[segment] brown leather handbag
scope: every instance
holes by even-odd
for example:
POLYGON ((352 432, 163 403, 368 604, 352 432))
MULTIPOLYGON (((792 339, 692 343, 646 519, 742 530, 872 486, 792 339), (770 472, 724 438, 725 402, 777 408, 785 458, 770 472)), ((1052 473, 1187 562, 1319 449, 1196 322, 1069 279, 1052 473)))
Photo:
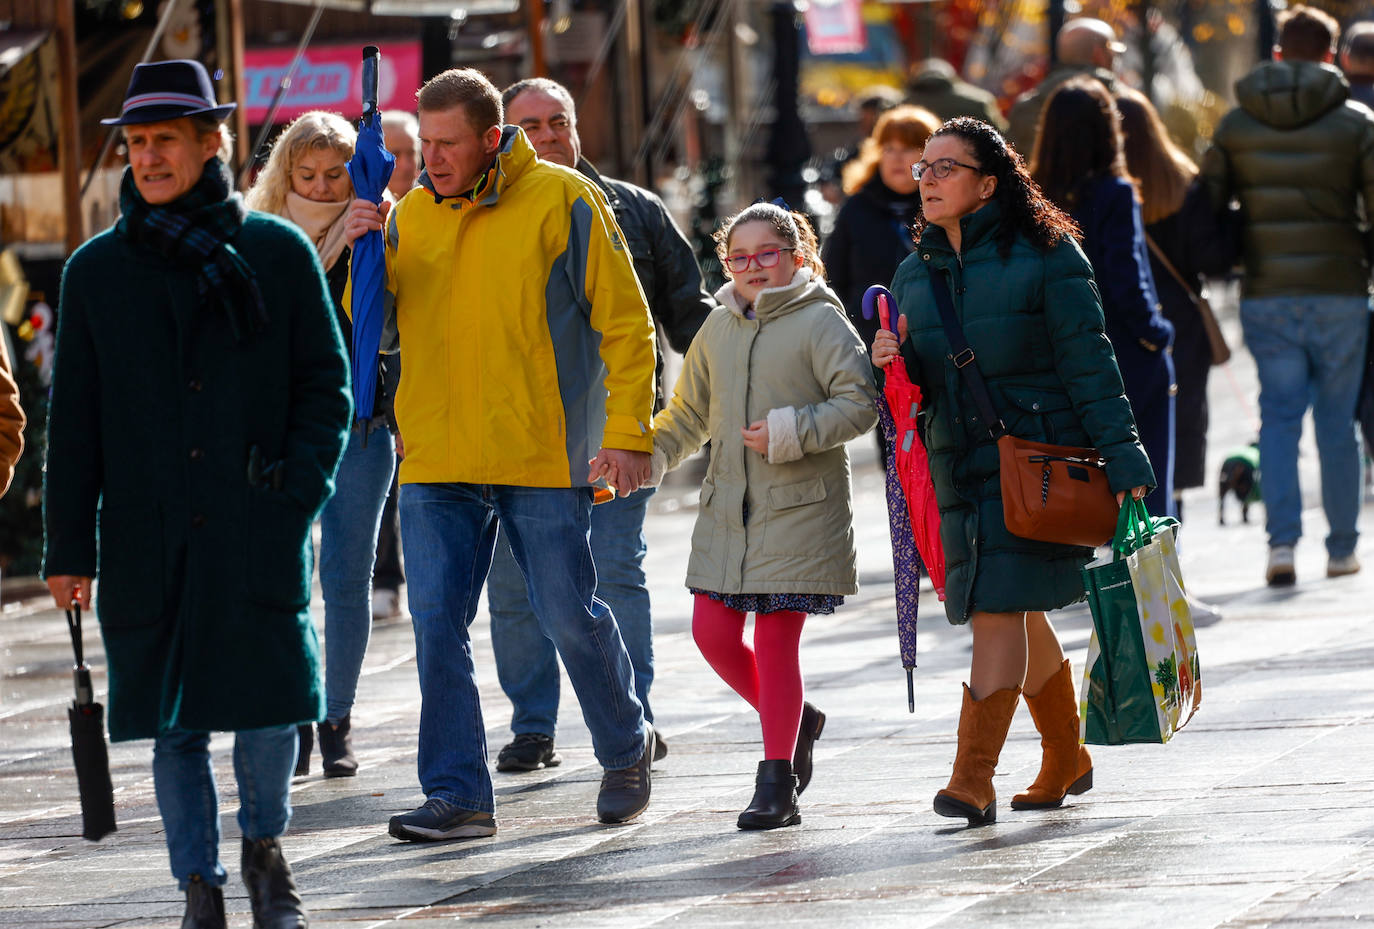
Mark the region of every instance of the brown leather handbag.
POLYGON ((1121 510, 1107 480, 1105 461, 1096 449, 1040 443, 1009 435, 991 401, 991 397, 961 326, 957 321, 947 285, 933 268, 929 279, 955 363, 998 447, 1001 497, 1006 529, 1021 538, 1067 545, 1095 547, 1112 540, 1121 510))
POLYGON ((1208 339, 1212 366, 1224 364, 1231 359, 1231 351, 1208 299, 1195 290, 1184 278, 1150 236, 1146 235, 1146 241, 1149 248, 1159 262, 1181 286, 1199 314, 1206 335, 1208 339))

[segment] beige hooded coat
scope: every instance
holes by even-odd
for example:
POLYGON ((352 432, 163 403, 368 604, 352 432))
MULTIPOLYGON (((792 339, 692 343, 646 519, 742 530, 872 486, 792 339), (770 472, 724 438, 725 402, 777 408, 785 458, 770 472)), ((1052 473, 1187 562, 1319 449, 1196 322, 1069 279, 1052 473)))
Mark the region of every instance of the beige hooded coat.
POLYGON ((732 283, 715 294, 722 306, 711 313, 690 348, 671 402, 654 420, 654 477, 674 468, 710 439, 711 454, 692 542, 686 586, 722 593, 782 593, 852 595, 857 591, 849 463, 844 443, 869 430, 876 421, 872 370, 863 345, 833 291, 803 267, 788 286, 763 291, 755 301, 755 319, 748 319, 732 283), (769 427, 769 451, 766 457, 744 446, 740 429, 765 418, 769 427))

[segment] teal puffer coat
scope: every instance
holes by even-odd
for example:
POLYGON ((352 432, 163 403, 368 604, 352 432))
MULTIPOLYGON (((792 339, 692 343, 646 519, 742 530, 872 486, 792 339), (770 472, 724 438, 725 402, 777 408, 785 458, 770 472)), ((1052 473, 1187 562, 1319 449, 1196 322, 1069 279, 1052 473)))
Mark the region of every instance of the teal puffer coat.
POLYGON ((1235 84, 1239 106, 1224 116, 1214 133, 1214 145, 1203 160, 1203 173, 1214 206, 1238 198, 1243 214, 1244 296, 1250 298, 1315 295, 1365 295, 1369 290, 1374 233, 1364 227, 1357 200, 1363 197, 1366 214, 1374 203, 1374 112, 1349 98, 1349 86, 1339 70, 1324 63, 1274 61, 1261 64, 1235 84))
POLYGON ((930 286, 930 273, 946 274, 955 309, 1002 420, 1010 434, 1031 440, 1098 448, 1108 463, 1107 474, 1113 491, 1154 485, 1153 471, 1139 440, 1112 349, 1105 335, 1103 313, 1089 263, 1075 242, 1065 241, 1044 253, 1019 235, 1008 257, 1001 257, 995 238, 1003 213, 995 201, 961 220, 963 254, 956 254, 942 228, 928 226, 915 252, 900 265, 891 287, 911 332, 901 349, 909 374, 923 391, 926 440, 940 517, 947 571, 945 610, 951 623, 965 623, 973 611, 1004 612, 1057 609, 1084 597, 1078 569, 1092 556, 1092 549, 1033 541, 1014 536, 1005 528, 1000 493, 997 448, 954 364, 930 286))

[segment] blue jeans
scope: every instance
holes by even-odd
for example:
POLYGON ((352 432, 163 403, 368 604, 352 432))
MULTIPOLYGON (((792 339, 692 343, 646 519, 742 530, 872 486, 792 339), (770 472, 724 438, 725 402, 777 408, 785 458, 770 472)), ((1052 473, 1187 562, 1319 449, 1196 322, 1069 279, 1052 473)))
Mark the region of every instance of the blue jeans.
POLYGON ((321 512, 320 578, 325 608, 325 663, 326 715, 329 722, 336 724, 350 714, 372 627, 371 594, 372 574, 382 510, 395 468, 394 442, 386 429, 373 430, 364 448, 361 430, 355 429, 350 436, 337 472, 335 493, 321 512))
POLYGON ((1354 552, 1358 537, 1356 525, 1361 505, 1361 465, 1355 414, 1368 334, 1368 300, 1363 297, 1312 296, 1248 299, 1241 302, 1241 319, 1246 345, 1255 359, 1259 375, 1261 488, 1266 511, 1266 528, 1271 546, 1296 544, 1301 535, 1301 496, 1298 474, 1298 448, 1305 412, 1311 406, 1320 464, 1323 506, 1329 527, 1326 545, 1330 558, 1346 557, 1354 552))
MULTIPOLYGON (((513 705, 511 732, 555 735, 560 695, 560 676, 554 644, 542 631, 532 609, 524 580, 502 529, 498 537, 487 586, 491 620, 492 643, 501 687, 513 705)), ((650 602, 643 565, 646 549, 643 525, 653 488, 647 488, 593 507, 591 518, 591 548, 597 576, 596 596, 612 610, 634 670, 635 690, 647 721, 654 721, 648 698, 654 674, 650 602)))
POLYGON ((633 692, 633 671, 612 612, 593 596, 597 580, 588 539, 593 492, 586 488, 532 488, 496 485, 402 484, 400 502, 403 547, 407 554, 408 595, 415 636, 422 703, 419 730, 418 775, 423 792, 469 810, 494 812, 494 797, 469 632, 491 561, 498 523, 506 528, 516 562, 530 579, 531 600, 543 632, 553 640, 580 701, 598 761, 607 769, 627 768, 644 754, 645 725, 642 708, 633 692))
MULTIPOLYGON (((173 729, 158 735, 154 742, 153 768, 156 798, 165 830, 172 872, 184 892, 194 874, 211 886, 222 886, 228 877, 218 855, 220 832, 218 798, 209 750, 210 733, 173 729)), ((289 790, 297 754, 297 728, 291 725, 236 732, 233 759, 240 800, 238 822, 243 836, 252 840, 282 836, 291 817, 289 790)))

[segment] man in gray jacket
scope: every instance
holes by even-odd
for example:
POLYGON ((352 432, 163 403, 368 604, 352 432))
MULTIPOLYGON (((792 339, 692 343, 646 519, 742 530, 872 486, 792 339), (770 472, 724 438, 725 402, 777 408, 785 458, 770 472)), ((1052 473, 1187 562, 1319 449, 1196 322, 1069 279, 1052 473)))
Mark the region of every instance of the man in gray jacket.
MULTIPOLYGON (((502 93, 507 123, 521 126, 541 159, 583 173, 605 194, 624 236, 640 284, 659 331, 676 351, 684 353, 716 303, 706 292, 693 251, 656 194, 626 182, 602 177, 581 153, 574 102, 564 86, 543 77, 516 82, 502 93)), ((554 746, 559 698, 559 669, 552 642, 541 631, 530 604, 525 584, 502 532, 497 543, 488 582, 493 647, 500 684, 513 705, 512 730, 515 738, 498 754, 498 771, 528 771, 561 763, 554 746)), ((643 565, 645 550, 643 525, 653 488, 645 488, 593 507, 591 544, 597 575, 596 597, 612 607, 633 666, 635 690, 648 722, 654 720, 648 696, 654 673, 650 604, 643 565)), ((667 753, 667 744, 657 732, 656 760, 667 753)))
POLYGON ((1242 212, 1243 281, 1241 315, 1245 341, 1256 361, 1260 384, 1260 446, 1269 552, 1265 581, 1275 586, 1295 583, 1294 548, 1301 534, 1301 501, 1297 464, 1299 438, 1308 405, 1312 408, 1320 462, 1323 505, 1329 526, 1327 577, 1357 573, 1357 523, 1361 502, 1359 443, 1355 429, 1355 408, 1366 351, 1371 248, 1374 243, 1365 220, 1374 204, 1374 112, 1350 100, 1347 81, 1332 64, 1339 26, 1327 13, 1297 5, 1279 17, 1280 37, 1274 60, 1262 63, 1235 85, 1239 104, 1219 124, 1202 170, 1216 208, 1238 198, 1242 212))

